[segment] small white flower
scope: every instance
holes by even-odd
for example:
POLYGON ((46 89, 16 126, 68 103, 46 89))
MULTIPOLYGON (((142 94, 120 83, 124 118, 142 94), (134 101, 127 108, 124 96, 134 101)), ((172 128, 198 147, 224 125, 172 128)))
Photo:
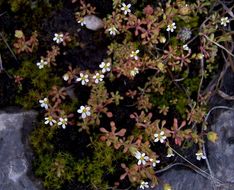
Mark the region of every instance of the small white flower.
POLYGON ((58 44, 62 43, 63 42, 63 38, 64 36, 61 32, 60 34, 56 33, 54 35, 53 41, 54 41, 58 44))
POLYGON ((51 126, 52 126, 56 123, 56 119, 55 121, 52 116, 47 116, 49 117, 45 117, 45 122, 43 123, 48 124, 51 126))
POLYGON ((69 76, 66 72, 63 76, 64 81, 68 81, 69 80, 69 76))
POLYGON ((86 25, 84 18, 80 18, 80 20, 78 20, 78 23, 82 26, 86 25))
POLYGON ((63 129, 65 129, 67 124, 68 119, 66 118, 59 118, 58 126, 59 125, 61 125, 63 129))
POLYGON ((167 27, 167 31, 170 32, 174 32, 174 29, 176 29, 176 26, 174 22, 173 23, 168 25, 167 27))
POLYGON ((139 71, 139 70, 136 66, 134 69, 130 71, 130 75, 133 77, 140 72, 139 71))
POLYGON ((142 181, 141 180, 140 189, 150 188, 149 187, 148 182, 142 181))
POLYGON ((132 11, 130 9, 131 5, 131 4, 126 5, 125 3, 122 3, 122 5, 121 9, 124 13, 126 15, 132 11))
POLYGON ((102 69, 102 73, 105 73, 110 71, 111 70, 110 66, 112 65, 108 62, 109 63, 101 62, 102 63, 98 66, 102 69))
POLYGON ((86 118, 86 117, 91 115, 90 108, 89 106, 80 106, 80 108, 76 111, 79 113, 81 113, 81 116, 83 119, 86 118))
POLYGON ((159 132, 161 133, 155 133, 154 136, 155 137, 154 142, 156 142, 161 141, 159 142, 164 143, 166 138, 167 138, 165 135, 164 131, 159 132))
POLYGON ((229 17, 222 17, 221 20, 221 25, 226 26, 228 25, 226 24, 230 22, 228 18, 229 17))
POLYGON ((202 151, 198 151, 196 154, 196 159, 200 161, 202 159, 206 159, 206 158, 203 153, 202 151))
POLYGON ((140 153, 138 150, 135 154, 135 156, 138 160, 138 165, 142 165, 140 164, 144 165, 147 163, 145 162, 149 160, 149 157, 144 154, 146 153, 140 153))
POLYGON ((96 84, 102 81, 103 81, 104 75, 100 74, 101 73, 96 73, 93 77, 94 80, 96 84))
POLYGON ((183 50, 187 51, 191 50, 190 49, 186 43, 184 46, 183 44, 183 50))
POLYGON ((135 50, 137 51, 132 51, 130 55, 130 57, 132 57, 136 60, 138 60, 138 56, 137 55, 139 52, 139 50, 135 50))
POLYGON ((88 75, 86 74, 80 73, 80 77, 76 79, 77 82, 81 81, 81 84, 84 85, 89 82, 88 75))
POLYGON ((150 162, 152 162, 152 166, 155 167, 156 167, 156 164, 160 163, 160 160, 150 159, 150 162))
POLYGON ((43 67, 49 63, 43 59, 41 59, 40 62, 37 63, 37 65, 39 68, 40 69, 45 68, 43 67))
POLYGON ((45 99, 39 100, 39 103, 42 105, 39 105, 43 108, 48 109, 49 105, 49 103, 48 98, 43 98, 45 99))
POLYGON ((108 29, 108 30, 110 34, 111 35, 115 36, 118 32, 118 31, 115 26, 112 26, 112 27, 108 29))

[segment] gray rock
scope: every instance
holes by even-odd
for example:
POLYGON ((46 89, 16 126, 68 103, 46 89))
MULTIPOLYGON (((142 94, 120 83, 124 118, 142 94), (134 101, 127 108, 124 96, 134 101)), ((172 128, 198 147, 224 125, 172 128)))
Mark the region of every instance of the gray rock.
MULTIPOLYGON (((214 184, 211 179, 205 177, 190 169, 179 166, 177 166, 170 170, 164 173, 160 177, 160 184, 155 188, 150 188, 156 190, 163 190, 163 184, 168 183, 171 185, 173 190, 234 190, 234 164, 233 160, 234 156, 234 110, 228 110, 230 111, 225 111, 218 116, 215 121, 211 126, 212 130, 218 134, 219 138, 215 143, 208 142, 207 146, 208 158, 210 163, 210 167, 216 180, 214 184), (217 179, 219 182, 217 183, 217 179)), ((201 169, 209 173, 206 167, 201 169)))
POLYGON ((84 20, 86 28, 90 29, 91 30, 96 31, 104 27, 104 22, 102 21, 103 20, 94 15, 88 15, 84 17, 84 20))
POLYGON ((29 147, 28 142, 28 136, 32 129, 32 122, 35 121, 36 113, 31 111, 30 112, 8 113, 0 112, 0 190, 37 190, 42 189, 41 183, 32 176, 31 167, 32 153, 29 147))

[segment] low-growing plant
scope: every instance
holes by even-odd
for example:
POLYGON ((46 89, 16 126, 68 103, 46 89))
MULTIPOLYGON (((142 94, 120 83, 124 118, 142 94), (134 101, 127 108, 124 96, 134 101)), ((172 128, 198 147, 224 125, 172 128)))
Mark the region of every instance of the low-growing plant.
MULTIPOLYGON (((203 151, 206 135, 210 129, 206 127, 205 117, 208 109, 207 105, 210 98, 219 88, 220 80, 207 91, 207 86, 222 65, 220 59, 234 56, 230 49, 233 34, 229 25, 231 21, 228 10, 218 1, 199 0, 190 2, 181 0, 153 3, 147 2, 112 0, 112 10, 102 18, 104 25, 104 29, 93 33, 100 36, 104 35, 108 45, 105 56, 100 63, 93 63, 92 67, 83 63, 65 63, 64 58, 69 50, 85 49, 85 42, 74 34, 64 31, 55 31, 52 36, 46 36, 50 45, 40 42, 42 37, 38 31, 26 36, 23 29, 15 31, 15 39, 12 47, 21 61, 19 68, 9 70, 15 77, 15 81, 18 88, 16 102, 27 108, 39 109, 42 122, 35 130, 31 137, 31 142, 37 156, 35 167, 36 175, 43 179, 45 187, 49 189, 61 189, 65 184, 75 181, 86 184, 92 189, 112 189, 134 187, 139 186, 143 189, 150 186, 155 187, 159 182, 156 171, 165 167, 172 161, 178 150, 182 150, 186 147, 192 147, 197 149, 196 154, 192 156, 198 160, 207 159, 203 151), (83 148, 70 146, 68 150, 63 149, 56 143, 59 138, 63 139, 63 134, 72 129, 87 135, 88 139, 83 148), (82 156, 74 153, 73 149, 80 151, 89 150, 82 156)), ((85 20, 86 15, 98 15, 99 11, 90 1, 76 0, 71 1, 76 8, 74 12, 74 19, 78 23, 76 27, 82 31, 87 32, 85 20)), ((82 138, 71 135, 77 141, 82 141, 82 138)))

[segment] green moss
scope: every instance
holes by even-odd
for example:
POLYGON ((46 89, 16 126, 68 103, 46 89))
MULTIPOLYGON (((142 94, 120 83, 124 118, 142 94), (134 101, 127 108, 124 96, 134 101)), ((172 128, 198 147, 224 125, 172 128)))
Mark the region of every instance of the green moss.
POLYGON ((188 104, 188 100, 184 93, 175 88, 171 88, 171 90, 164 93, 164 95, 158 95, 152 94, 151 96, 151 100, 155 107, 160 107, 164 105, 166 106, 170 106, 172 108, 174 107, 178 113, 179 112, 182 116, 182 117, 185 115, 187 106, 188 104), (176 100, 176 104, 172 103, 173 100, 176 100))
POLYGON ((177 96, 177 102, 175 106, 176 110, 181 114, 182 118, 185 118, 186 114, 186 110, 188 103, 188 99, 182 95, 182 92, 181 94, 177 96))
POLYGON ((36 170, 36 175, 43 178, 44 180, 44 186, 49 189, 60 189, 62 185, 63 184, 67 181, 71 181, 74 177, 74 169, 73 171, 74 163, 74 159, 69 154, 60 152, 58 154, 54 155, 54 157, 52 157, 52 156, 47 154, 42 156, 43 155, 40 156, 38 161, 39 163, 36 170))
POLYGON ((86 184, 92 184, 93 188, 95 188, 106 190, 109 186, 108 181, 103 179, 108 175, 112 176, 116 175, 116 170, 118 166, 116 164, 119 159, 123 157, 123 153, 120 151, 116 152, 112 147, 107 146, 105 142, 99 142, 98 138, 89 145, 92 150, 93 150, 91 155, 81 160, 75 160, 72 156, 67 153, 58 153, 54 152, 54 147, 52 143, 50 143, 54 135, 56 135, 54 128, 44 126, 42 122, 39 127, 36 128, 30 137, 30 141, 37 156, 37 160, 35 160, 34 164, 35 172, 37 176, 42 178, 44 183, 45 187, 49 189, 60 189, 63 184, 67 181, 76 179, 80 182, 86 184))
POLYGON ((17 105, 21 105, 22 106, 26 109, 31 109, 33 107, 38 107, 38 102, 35 100, 37 100, 39 96, 38 96, 40 92, 37 90, 29 90, 28 92, 23 95, 21 93, 20 95, 18 94, 15 98, 15 102, 17 105))
POLYGON ((14 12, 16 12, 20 10, 20 8, 27 6, 30 4, 30 1, 26 0, 9 0, 9 3, 11 7, 11 10, 14 12))
POLYGON ((16 103, 23 106, 23 107, 28 109, 33 107, 37 107, 38 103, 38 99, 40 99, 40 97, 44 97, 48 96, 48 92, 54 84, 58 85, 58 86, 62 84, 62 79, 56 76, 56 74, 52 72, 50 68, 38 69, 38 68, 35 63, 32 63, 34 62, 27 60, 29 61, 24 61, 21 66, 16 72, 15 70, 15 75, 17 75, 23 77, 26 84, 23 85, 21 91, 17 94, 16 99, 16 103))
POLYGON ((30 142, 33 148, 36 155, 42 155, 46 152, 48 153, 49 151, 52 155, 54 147, 52 143, 51 142, 52 139, 55 134, 55 128, 52 128, 44 125, 43 121, 42 123, 39 123, 36 129, 36 130, 33 131, 30 137, 30 142))
POLYGON ((93 155, 89 158, 78 161, 75 167, 76 173, 78 177, 78 180, 82 182, 83 183, 88 183, 94 185, 92 186, 103 190, 108 189, 109 184, 110 185, 107 180, 103 180, 107 175, 112 176, 116 171, 119 166, 115 165, 117 161, 117 160, 121 158, 123 153, 115 151, 112 147, 108 147, 106 144, 101 142, 96 141, 91 145, 94 149, 93 155))
POLYGON ((76 110, 79 105, 80 105, 80 101, 77 99, 73 99, 73 100, 68 102, 64 102, 61 106, 62 111, 63 110, 66 110, 66 113, 71 113, 75 110, 76 110))
POLYGON ((193 77, 195 78, 188 78, 184 80, 182 84, 183 84, 185 88, 188 93, 189 97, 190 96, 194 93, 197 93, 200 83, 200 81, 201 79, 197 77, 193 77))

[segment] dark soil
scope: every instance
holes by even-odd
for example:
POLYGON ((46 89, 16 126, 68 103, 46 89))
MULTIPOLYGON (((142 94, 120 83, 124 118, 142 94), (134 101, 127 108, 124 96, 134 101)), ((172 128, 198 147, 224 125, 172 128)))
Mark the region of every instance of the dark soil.
POLYGON ((11 76, 10 76, 4 71, 0 71, 0 107, 8 106, 12 104, 12 101, 14 97, 15 91, 16 90, 15 88, 14 81, 11 76))

